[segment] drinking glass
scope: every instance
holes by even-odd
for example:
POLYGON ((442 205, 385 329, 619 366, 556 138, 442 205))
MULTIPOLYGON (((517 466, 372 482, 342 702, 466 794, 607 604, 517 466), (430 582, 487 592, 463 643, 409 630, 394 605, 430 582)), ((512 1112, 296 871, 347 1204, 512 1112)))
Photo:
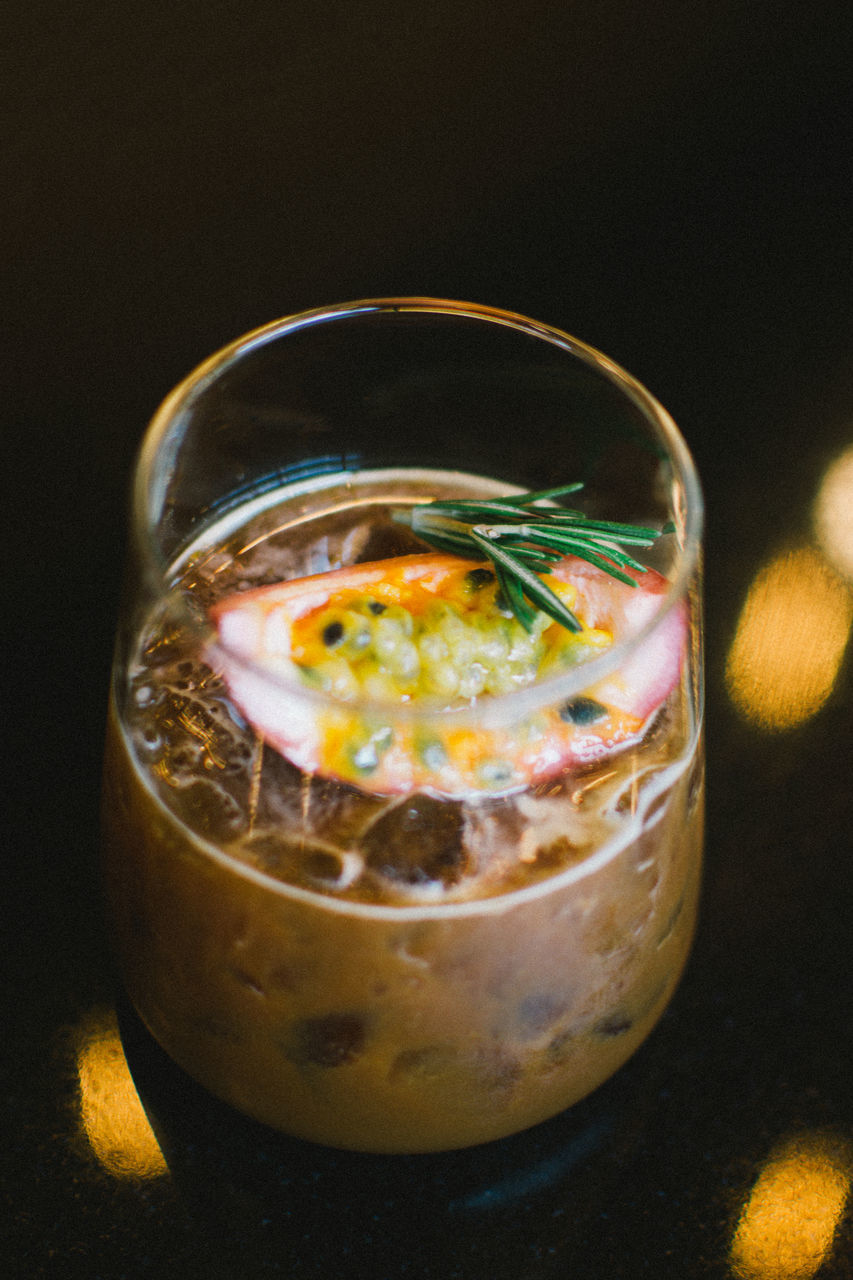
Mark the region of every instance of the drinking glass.
MULTIPOLYGON (((690 455, 670 416, 637 381, 602 354, 553 327, 485 306, 426 298, 386 298, 326 307, 279 320, 240 338, 202 364, 164 400, 143 441, 133 482, 128 578, 112 676, 104 791, 104 866, 111 925, 126 988, 148 1030, 191 1077, 239 1110, 286 1133, 335 1147, 387 1153, 448 1150, 500 1138, 546 1120, 590 1093, 622 1065, 653 1029, 672 996, 691 946, 699 891, 703 816, 701 567, 702 498, 690 455), (537 498, 542 511, 571 502, 593 520, 630 522, 656 531, 634 586, 571 557, 587 648, 518 687, 507 674, 526 633, 497 593, 503 639, 485 658, 464 627, 453 657, 434 664, 434 679, 451 681, 446 697, 388 697, 381 680, 348 687, 346 663, 320 679, 311 663, 293 667, 293 634, 308 591, 322 644, 334 647, 355 616, 355 636, 397 635, 388 654, 411 653, 411 619, 396 601, 405 557, 421 591, 433 567, 454 559, 418 541, 410 514, 429 500, 542 493, 575 481, 585 487, 571 499, 537 498)), ((461 561, 455 582, 471 593, 495 575, 461 561)))

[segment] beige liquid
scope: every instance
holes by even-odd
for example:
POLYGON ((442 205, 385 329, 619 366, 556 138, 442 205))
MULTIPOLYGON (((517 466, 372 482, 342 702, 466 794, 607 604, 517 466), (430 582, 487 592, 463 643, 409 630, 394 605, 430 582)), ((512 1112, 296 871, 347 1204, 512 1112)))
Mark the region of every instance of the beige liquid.
MULTIPOLYGON (((454 807, 468 856, 446 881, 390 880, 356 858, 358 876, 349 876, 346 851, 370 846, 368 835, 390 812, 387 802, 344 786, 302 779, 223 711, 218 693, 201 718, 196 671, 183 651, 156 666, 142 664, 110 717, 104 791, 106 877, 116 942, 131 997, 148 1027, 173 1058, 212 1092, 274 1128, 333 1146, 387 1152, 442 1150, 499 1138, 547 1118, 587 1095, 614 1072, 646 1037, 668 1002, 685 962, 694 930, 702 840, 702 764, 698 733, 688 725, 686 685, 676 690, 647 741, 581 776, 565 778, 541 792, 467 801, 454 807), (156 677, 179 667, 185 689, 163 701, 156 677), (232 773, 221 776, 225 752, 233 752, 232 773)), ((303 542, 300 557, 347 555, 365 531, 327 523, 303 542)), ((262 524, 261 557, 239 569, 252 582, 268 572, 269 537, 290 504, 253 516, 252 538, 262 524)), ((234 574, 220 540, 202 560, 221 589, 233 589, 234 574)), ((423 806, 424 840, 435 827, 436 800, 423 806)), ((293 554, 293 528, 279 538, 293 554)))

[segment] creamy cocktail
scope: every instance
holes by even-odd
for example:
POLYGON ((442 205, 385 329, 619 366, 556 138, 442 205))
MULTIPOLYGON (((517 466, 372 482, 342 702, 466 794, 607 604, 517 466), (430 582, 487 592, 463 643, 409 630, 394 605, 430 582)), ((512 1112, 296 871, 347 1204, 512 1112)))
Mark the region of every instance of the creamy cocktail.
MULTIPOLYGON (((426 539, 417 515, 435 502, 518 501, 524 477, 400 465, 357 466, 256 486, 188 521, 126 620, 114 678, 105 785, 106 868, 112 919, 129 994, 152 1033, 191 1075, 242 1110, 289 1133, 341 1147, 390 1152, 448 1149, 497 1138, 547 1118, 589 1093, 625 1061, 661 1016, 682 971, 694 929, 701 857, 702 787, 699 624, 695 556, 686 566, 684 511, 667 497, 608 514, 649 520, 648 567, 605 566, 559 549, 532 562, 559 602, 554 617, 528 597, 518 608, 502 563, 426 539)), ((568 500, 549 496, 530 501, 531 520, 547 525, 568 500)), ((142 469, 164 454, 162 436, 142 469)), ((493 324, 485 313, 467 316, 468 324, 493 324)))

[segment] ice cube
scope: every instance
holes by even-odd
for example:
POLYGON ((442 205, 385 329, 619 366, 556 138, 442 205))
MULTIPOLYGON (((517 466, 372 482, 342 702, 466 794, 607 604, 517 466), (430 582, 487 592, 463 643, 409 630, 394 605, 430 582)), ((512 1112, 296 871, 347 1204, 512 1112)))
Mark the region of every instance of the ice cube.
POLYGON ((416 795, 386 809, 361 837, 361 848, 367 865, 373 872, 397 885, 450 887, 458 883, 469 868, 469 856, 463 838, 464 824, 460 804, 424 795, 416 795))
POLYGON ((197 779, 185 784, 171 785, 168 793, 171 806, 178 817, 191 829, 211 841, 226 844, 234 840, 245 828, 247 821, 246 810, 225 788, 212 780, 197 779))
POLYGON ((368 824, 390 804, 387 798, 370 794, 336 780, 306 775, 273 749, 264 747, 262 757, 255 819, 257 827, 278 828, 288 832, 292 837, 334 846, 343 852, 354 847, 368 824))

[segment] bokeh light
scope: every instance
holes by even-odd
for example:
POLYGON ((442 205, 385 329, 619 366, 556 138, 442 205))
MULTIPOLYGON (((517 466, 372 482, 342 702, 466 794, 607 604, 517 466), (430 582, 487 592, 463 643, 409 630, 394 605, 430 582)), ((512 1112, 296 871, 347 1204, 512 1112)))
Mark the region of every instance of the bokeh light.
POLYGON ((838 572, 849 580, 853 580, 853 446, 841 454, 827 470, 819 488, 813 511, 813 524, 815 536, 828 560, 838 572))
POLYGON ((806 721, 820 709, 832 690, 844 653, 853 617, 853 593, 815 547, 806 546, 783 552, 758 572, 747 594, 727 660, 726 683, 733 704, 746 719, 768 730, 790 729, 806 721))
POLYGON ((811 1280, 830 1254, 838 1223, 843 1215, 849 1193, 853 1164, 850 1146, 844 1139, 821 1133, 804 1133, 788 1140, 772 1152, 754 1183, 735 1227, 729 1258, 734 1274, 744 1280, 811 1280))
POLYGON ((167 1165, 139 1098, 125 1058, 114 1010, 100 1010, 92 1013, 81 1027, 77 1060, 81 1124, 93 1152, 104 1169, 118 1179, 150 1179, 168 1173, 167 1165))

